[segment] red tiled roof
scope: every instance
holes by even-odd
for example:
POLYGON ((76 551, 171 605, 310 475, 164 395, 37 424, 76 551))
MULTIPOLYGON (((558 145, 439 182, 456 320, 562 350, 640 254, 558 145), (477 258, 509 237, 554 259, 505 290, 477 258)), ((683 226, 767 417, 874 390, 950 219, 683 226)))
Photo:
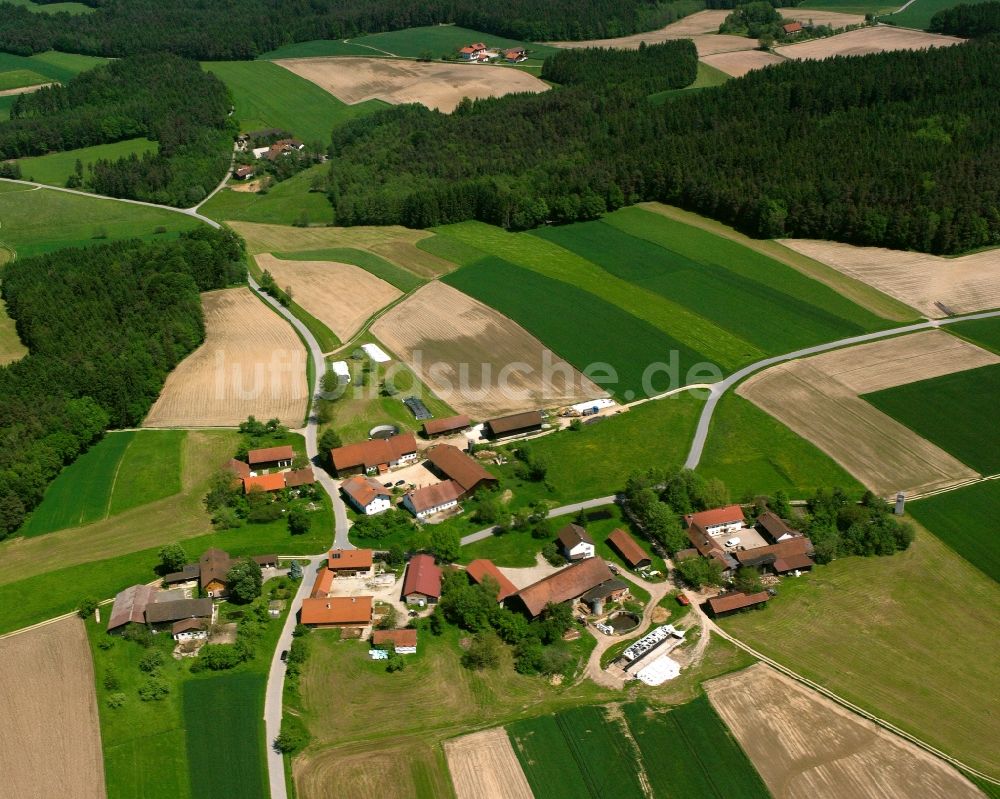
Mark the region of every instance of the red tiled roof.
POLYGON ((768 509, 757 518, 756 523, 763 528, 770 536, 776 540, 786 535, 798 536, 801 535, 800 531, 790 527, 785 521, 768 509))
POLYGON ((516 595, 523 603, 532 616, 538 616, 550 602, 557 604, 578 598, 591 589, 611 579, 612 575, 606 564, 601 558, 594 557, 585 559, 559 571, 523 589, 516 595))
POLYGON ((719 595, 708 600, 708 603, 713 613, 718 613, 745 608, 768 601, 769 597, 768 593, 764 591, 752 594, 748 594, 734 591, 719 595))
POLYGON ((517 592, 517 588, 496 566, 490 559, 477 559, 468 564, 467 573, 475 583, 482 584, 484 577, 490 577, 499 585, 497 600, 502 601, 507 597, 517 592))
POLYGON ((773 567, 776 572, 783 573, 799 569, 808 569, 815 565, 813 560, 806 554, 793 555, 783 558, 779 558, 774 561, 773 567))
POLYGON ((319 571, 310 596, 314 598, 322 597, 326 597, 330 592, 334 578, 334 572, 327 569, 319 571))
POLYGON ((595 545, 593 539, 582 526, 572 523, 561 528, 557 535, 558 540, 565 548, 570 549, 581 543, 585 543, 595 545))
POLYGON ((225 468, 240 478, 249 477, 251 472, 250 466, 246 462, 236 459, 231 459, 226 464, 225 468))
POLYGON ((452 431, 461 430, 471 425, 471 418, 467 415, 459 415, 440 419, 426 421, 423 427, 426 435, 430 436, 452 431))
POLYGON ((745 518, 742 509, 739 505, 731 505, 725 507, 713 509, 686 515, 685 518, 688 524, 695 524, 704 528, 711 526, 735 522, 745 522, 745 518))
POLYGON ((784 33, 788 34, 801 31, 803 28, 802 23, 795 21, 782 25, 784 33))
POLYGON ((301 469, 288 471, 283 473, 286 487, 297 487, 305 485, 310 485, 316 482, 314 473, 312 467, 308 467, 301 469))
POLYGON ((376 647, 386 644, 391 643, 396 647, 416 647, 417 643, 417 629, 409 629, 386 630, 378 630, 373 632, 371 639, 371 644, 376 647))
POLYGON ((283 460, 294 460, 294 452, 292 446, 288 445, 252 450, 248 452, 248 461, 251 466, 256 464, 267 463, 283 460))
POLYGON ((442 574, 440 568, 435 564, 432 556, 427 554, 419 554, 411 558, 407 567, 401 595, 406 596, 417 593, 436 598, 441 596, 441 578, 442 574))
POLYGON ((626 562, 634 568, 644 562, 648 563, 651 562, 651 558, 632 537, 628 532, 620 528, 616 528, 608 537, 608 541, 619 553, 626 562))
POLYGON ((362 507, 366 507, 378 497, 391 498, 390 490, 384 488, 382 484, 370 477, 364 476, 353 476, 342 483, 341 490, 350 497, 362 507))
POLYGON ((243 478, 244 493, 248 494, 254 490, 258 490, 268 492, 281 490, 285 488, 285 476, 282 472, 248 477, 243 478))
POLYGON ((371 596, 354 597, 310 598, 303 600, 300 618, 302 624, 319 624, 366 625, 370 623, 372 614, 373 600, 371 596))
POLYGON ((736 551, 735 556, 740 563, 748 562, 752 563, 761 561, 768 558, 779 559, 786 559, 806 554, 812 551, 813 547, 811 540, 804 536, 788 539, 768 546, 736 551))
POLYGON ((425 453, 429 461, 441 472, 460 486, 465 493, 473 493, 482 483, 496 483, 497 479, 479 463, 454 446, 447 444, 440 444, 431 448, 425 453))
POLYGON ((106 630, 111 631, 130 622, 144 624, 146 607, 150 602, 155 590, 147 585, 134 585, 120 592, 116 595, 106 630))
POLYGON ((172 625, 171 632, 172 635, 191 630, 204 630, 207 626, 207 622, 201 618, 188 618, 176 622, 172 625))
POLYGON ((353 549, 347 550, 335 549, 330 552, 328 559, 328 569, 335 571, 342 569, 363 569, 370 568, 373 563, 373 550, 369 549, 353 549))
POLYGON ((436 484, 415 489, 408 493, 409 501, 416 513, 420 513, 460 499, 465 493, 460 485, 452 479, 436 484))
POLYGON ((371 468, 397 460, 406 454, 416 453, 416 440, 412 432, 393 436, 387 439, 375 439, 349 444, 332 450, 331 454, 334 466, 336 470, 355 468, 359 466, 371 468))

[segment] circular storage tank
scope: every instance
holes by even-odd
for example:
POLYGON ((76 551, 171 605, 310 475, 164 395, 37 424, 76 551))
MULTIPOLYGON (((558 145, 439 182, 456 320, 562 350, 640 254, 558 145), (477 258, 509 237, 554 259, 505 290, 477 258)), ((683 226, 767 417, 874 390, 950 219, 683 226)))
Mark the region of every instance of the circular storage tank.
POLYGON ((638 627, 640 623, 640 617, 637 615, 628 611, 618 611, 608 618, 605 622, 613 629, 616 634, 623 634, 631 631, 638 627))
POLYGON ((389 424, 374 427, 368 432, 371 439, 386 439, 399 433, 400 432, 399 427, 389 424))

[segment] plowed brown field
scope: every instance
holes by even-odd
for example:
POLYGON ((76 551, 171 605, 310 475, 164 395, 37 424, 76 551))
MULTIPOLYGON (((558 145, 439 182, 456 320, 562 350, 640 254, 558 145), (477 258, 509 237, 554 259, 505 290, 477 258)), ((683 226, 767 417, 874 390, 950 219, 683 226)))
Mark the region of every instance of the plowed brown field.
POLYGON ((944 487, 978 476, 973 470, 864 401, 858 395, 999 362, 998 356, 941 331, 928 331, 826 353, 774 366, 752 377, 738 387, 736 393, 748 399, 827 453, 863 484, 882 496, 898 491, 921 492, 944 487))
POLYGON ((314 83, 348 104, 377 99, 393 104, 417 103, 446 112, 452 111, 464 97, 473 98, 497 97, 516 92, 543 92, 549 86, 536 77, 518 69, 463 63, 456 64, 428 63, 380 58, 323 57, 278 60, 273 62, 314 83))
POLYGON ((189 427, 236 426, 251 414, 261 419, 279 418, 283 424, 298 428, 305 414, 308 394, 304 348, 290 324, 269 308, 247 288, 234 288, 202 294, 206 323, 206 342, 183 361, 168 377, 162 392, 143 423, 147 427, 189 427))
POLYGON ((995 249, 955 258, 944 258, 928 254, 815 240, 783 239, 782 244, 867 284, 911 306, 929 318, 940 318, 953 314, 967 313, 1000 307, 1000 250, 995 249))
POLYGON ((0 796, 21 799, 105 799, 104 771, 92 660, 83 623, 75 616, 0 640, 0 705, 3 722, 0 726, 0 796))
POLYGON ((269 270, 280 287, 291 287, 295 302, 328 327, 343 341, 347 341, 364 323, 370 316, 400 296, 401 292, 390 284, 354 265, 328 261, 311 261, 281 260, 269 254, 256 255, 256 261, 262 270, 269 270))
POLYGON ((762 663, 742 671, 704 683, 709 699, 755 765, 775 799, 982 799, 983 794, 949 765, 869 721, 858 716, 762 663))
POLYGON ((864 55, 883 52, 903 50, 916 50, 960 44, 965 40, 954 37, 895 27, 890 25, 879 25, 872 27, 862 28, 825 38, 821 38, 775 48, 776 53, 789 59, 822 59, 839 55, 864 55))
POLYGON ((456 410, 478 419, 525 410, 559 406, 608 395, 510 319, 456 289, 437 281, 426 285, 377 320, 372 329, 373 334, 401 358, 435 394, 456 410))
POLYGON ((771 53, 757 50, 741 50, 743 51, 726 52, 707 55, 701 58, 703 62, 733 77, 740 77, 753 70, 780 63, 786 60, 771 53))
POLYGON ((506 732, 503 728, 495 728, 445 742, 444 747, 456 794, 458 799, 533 799, 533 795, 506 732))

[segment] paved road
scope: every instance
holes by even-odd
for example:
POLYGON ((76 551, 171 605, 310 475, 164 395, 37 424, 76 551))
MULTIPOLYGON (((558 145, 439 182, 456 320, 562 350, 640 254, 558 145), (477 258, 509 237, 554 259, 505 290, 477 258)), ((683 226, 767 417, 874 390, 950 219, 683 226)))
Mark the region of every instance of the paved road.
POLYGON ((806 356, 853 345, 918 331, 932 329, 964 321, 988 318, 1000 316, 1000 311, 991 311, 917 323, 868 334, 851 337, 837 341, 819 345, 764 359, 744 367, 720 382, 711 385, 709 398, 700 417, 684 468, 696 469, 703 453, 713 414, 718 403, 727 390, 751 374, 769 366, 806 356))
MULTIPOLYGON (((549 518, 578 513, 579 511, 603 506, 614 503, 618 500, 616 495, 609 495, 558 507, 551 510, 547 514, 549 518)), ((490 527, 465 536, 460 539, 460 544, 465 545, 486 539, 493 535, 496 529, 495 527, 490 527)))

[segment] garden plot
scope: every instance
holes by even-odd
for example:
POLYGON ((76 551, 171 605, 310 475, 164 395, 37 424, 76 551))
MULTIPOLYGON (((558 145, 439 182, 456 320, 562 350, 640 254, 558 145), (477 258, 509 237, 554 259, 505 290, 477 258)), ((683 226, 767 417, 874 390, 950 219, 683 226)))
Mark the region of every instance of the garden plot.
POLYGON ((858 55, 904 50, 918 50, 960 44, 965 40, 959 38, 883 25, 879 25, 846 32, 835 36, 811 40, 776 48, 775 53, 790 59, 800 59, 819 60, 835 56, 858 55))
POLYGON ((898 491, 919 492, 950 486, 978 476, 976 472, 861 399, 858 395, 917 381, 1000 362, 998 356, 941 331, 931 331, 857 346, 777 365, 748 379, 736 391, 821 449, 865 485, 882 496, 898 491))
POLYGON ((948 258, 922 253, 852 245, 818 240, 783 239, 783 245, 865 283, 911 306, 930 318, 941 318, 949 315, 967 313, 1000 307, 1000 251, 994 249, 955 258, 948 258))
POLYGON ((839 705, 765 665, 759 663, 743 671, 712 680, 705 685, 711 703, 735 735, 775 797, 782 799, 867 799, 874 796, 884 799, 979 799, 984 795, 949 765, 869 721, 851 713, 839 705))
POLYGON ((400 291, 381 279, 354 265, 329 261, 282 260, 268 254, 256 255, 256 262, 261 269, 269 271, 282 288, 289 287, 297 304, 328 327, 342 341, 346 341, 359 330, 368 318, 401 295, 400 291))
POLYGON ((306 381, 305 350, 290 324, 267 306, 246 287, 204 293, 202 297, 206 322, 206 342, 178 365, 168 377, 163 389, 144 422, 145 427, 189 427, 236 426, 250 415, 263 419, 277 418, 284 424, 294 427, 300 426, 307 407, 308 389, 306 381))
POLYGON ((293 73, 314 83, 346 103, 353 104, 376 99, 392 104, 418 103, 445 112, 451 112, 463 98, 497 97, 516 92, 543 92, 549 87, 538 78, 521 70, 472 64, 451 64, 369 58, 292 58, 275 62, 293 73))
POLYGON ((481 418, 539 408, 560 406, 604 396, 605 392, 548 349, 543 343, 507 317, 452 287, 438 281, 424 286, 376 321, 371 331, 403 360, 433 392, 457 411, 481 418))

